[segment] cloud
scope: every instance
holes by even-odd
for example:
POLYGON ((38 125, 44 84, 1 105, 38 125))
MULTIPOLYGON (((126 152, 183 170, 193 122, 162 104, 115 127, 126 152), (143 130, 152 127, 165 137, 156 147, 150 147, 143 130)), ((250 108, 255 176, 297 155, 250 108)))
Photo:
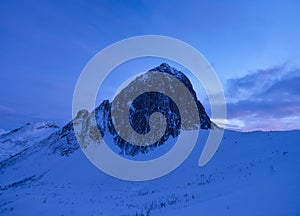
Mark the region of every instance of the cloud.
POLYGON ((228 121, 231 122, 243 121, 244 122, 243 126, 238 129, 243 130, 281 130, 300 129, 300 69, 287 69, 285 65, 263 70, 259 70, 240 78, 228 80, 227 96, 229 103, 227 104, 228 114, 228 121))

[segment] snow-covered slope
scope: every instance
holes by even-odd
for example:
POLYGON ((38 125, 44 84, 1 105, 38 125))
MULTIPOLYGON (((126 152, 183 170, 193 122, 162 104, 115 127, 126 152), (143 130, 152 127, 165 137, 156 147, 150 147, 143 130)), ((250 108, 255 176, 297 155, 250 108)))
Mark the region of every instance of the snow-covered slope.
POLYGON ((28 123, 25 125, 19 128, 6 133, 0 135, 0 161, 7 159, 12 156, 17 154, 27 148, 47 137, 59 128, 54 122, 48 121, 43 121, 45 122, 33 123, 28 123))
POLYGON ((7 215, 300 215, 300 209, 298 201, 300 194, 300 156, 300 131, 276 132, 257 132, 245 133, 226 131, 220 147, 218 151, 207 165, 201 168, 197 164, 208 131, 201 131, 197 144, 191 155, 178 169, 163 177, 155 180, 144 182, 131 182, 119 180, 109 176, 96 169, 86 158, 74 140, 74 135, 70 124, 48 138, 13 157, 0 163, 1 186, 0 197, 0 215, 7 215))

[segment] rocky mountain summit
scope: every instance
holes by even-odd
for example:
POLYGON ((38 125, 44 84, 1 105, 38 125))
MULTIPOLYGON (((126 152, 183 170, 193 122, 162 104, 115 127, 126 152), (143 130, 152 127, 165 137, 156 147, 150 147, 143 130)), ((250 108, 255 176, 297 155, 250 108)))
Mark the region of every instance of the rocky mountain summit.
MULTIPOLYGON (((181 72, 165 63, 164 63, 159 66, 154 68, 143 74, 137 77, 131 82, 116 96, 112 102, 105 100, 91 113, 85 110, 78 112, 76 117, 72 123, 76 126, 81 125, 81 131, 78 135, 83 141, 83 145, 87 145, 91 142, 112 135, 114 143, 118 146, 122 155, 129 155, 134 156, 140 153, 146 153, 150 150, 154 150, 158 146, 162 145, 167 141, 170 136, 176 138, 180 133, 180 129, 186 130, 190 130, 199 128, 204 129, 210 129, 213 124, 205 111, 205 109, 201 103, 197 98, 197 96, 189 79, 181 72), (182 83, 189 91, 193 98, 199 112, 191 114, 200 116, 191 116, 192 119, 199 119, 199 122, 192 122, 182 125, 180 113, 176 104, 170 97, 159 92, 147 91, 137 97, 132 101, 129 109, 129 113, 122 113, 122 119, 129 118, 130 125, 126 125, 125 121, 121 123, 121 128, 132 127, 134 131, 140 134, 147 134, 151 130, 149 122, 149 119, 152 114, 156 112, 162 113, 166 120, 166 129, 162 137, 157 141, 150 145, 145 146, 133 145, 122 138, 114 126, 112 119, 112 105, 115 100, 119 99, 120 95, 127 95, 138 90, 136 86, 148 84, 150 75, 155 72, 164 73, 173 76, 182 83), (92 124, 93 118, 94 115, 96 119, 96 123, 92 124), (97 132, 98 129, 100 133, 97 132)), ((168 92, 173 92, 177 89, 175 83, 166 78, 164 79, 156 80, 151 77, 151 82, 156 83, 168 92)), ((186 101, 186 94, 179 92, 175 94, 175 96, 177 101, 184 105, 184 109, 188 110, 191 105, 189 101, 186 101)))

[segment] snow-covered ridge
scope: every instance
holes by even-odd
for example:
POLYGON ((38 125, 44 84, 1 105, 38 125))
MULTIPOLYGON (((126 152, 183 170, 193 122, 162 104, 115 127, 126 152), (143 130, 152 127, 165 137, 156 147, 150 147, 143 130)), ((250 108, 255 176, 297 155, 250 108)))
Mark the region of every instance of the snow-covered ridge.
POLYGON ((51 121, 42 121, 44 122, 32 123, 28 123, 19 128, 10 131, 1 135, 0 136, 0 161, 7 159, 12 156, 17 154, 27 148, 39 142, 47 137, 51 134, 59 129, 59 126, 55 123, 51 121))
POLYGON ((5 129, 0 129, 0 136, 3 134, 7 133, 9 131, 3 130, 5 129))

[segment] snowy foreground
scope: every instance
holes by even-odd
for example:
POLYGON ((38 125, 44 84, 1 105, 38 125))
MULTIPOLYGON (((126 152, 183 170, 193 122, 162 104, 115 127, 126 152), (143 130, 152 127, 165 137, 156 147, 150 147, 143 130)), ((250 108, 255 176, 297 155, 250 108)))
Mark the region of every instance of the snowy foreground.
POLYGON ((130 182, 116 179, 101 172, 88 161, 80 149, 77 149, 70 154, 63 155, 53 151, 52 146, 43 141, 36 144, 0 163, 0 215, 7 215, 125 215, 281 215, 300 215, 299 197, 300 193, 300 131, 276 132, 255 132, 245 133, 226 131, 221 146, 210 162, 204 167, 198 167, 198 161, 203 145, 206 131, 202 131, 196 146, 189 158, 177 169, 164 177, 155 180, 144 182, 130 182))

